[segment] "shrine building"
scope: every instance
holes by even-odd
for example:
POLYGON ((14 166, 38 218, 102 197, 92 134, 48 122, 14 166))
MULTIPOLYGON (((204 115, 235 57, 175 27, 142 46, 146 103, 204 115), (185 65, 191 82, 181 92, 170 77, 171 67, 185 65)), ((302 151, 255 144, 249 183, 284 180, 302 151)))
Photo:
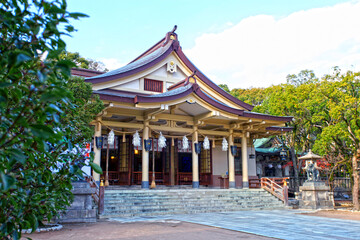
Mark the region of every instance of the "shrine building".
POLYGON ((256 158, 253 143, 254 139, 281 134, 292 129, 285 126, 293 117, 268 115, 252 112, 253 106, 241 101, 226 92, 202 73, 184 54, 174 27, 173 31, 169 32, 158 42, 124 67, 99 75, 89 72, 92 77, 86 78, 86 82, 92 83, 94 94, 98 94, 106 107, 92 123, 95 127, 94 147, 95 161, 102 167, 104 174, 100 176, 94 172, 93 176, 96 181, 102 179, 111 185, 139 185, 143 188, 148 188, 154 173, 156 185, 191 185, 196 189, 201 185, 211 187, 248 188, 250 179, 256 179, 256 158), (107 137, 111 129, 115 134, 115 143, 107 146, 107 137), (166 138, 166 148, 159 147, 159 138, 160 134, 166 138), (133 139, 138 140, 136 132, 142 140, 140 145, 134 146, 133 139))

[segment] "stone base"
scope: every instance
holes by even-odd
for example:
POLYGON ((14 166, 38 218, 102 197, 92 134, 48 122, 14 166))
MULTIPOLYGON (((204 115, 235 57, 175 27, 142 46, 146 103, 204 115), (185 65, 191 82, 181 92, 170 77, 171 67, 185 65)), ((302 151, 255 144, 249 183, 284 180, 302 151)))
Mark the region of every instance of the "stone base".
POLYGON ((333 192, 330 192, 330 187, 326 186, 325 182, 321 181, 307 181, 299 188, 300 192, 296 194, 296 198, 299 202, 299 208, 308 209, 334 209, 334 203, 333 192))
POLYGON ((93 200, 91 194, 95 193, 95 189, 90 187, 89 183, 85 182, 72 182, 73 188, 72 192, 74 195, 74 200, 71 205, 65 213, 58 221, 62 223, 77 222, 96 222, 96 210, 93 205, 93 200))

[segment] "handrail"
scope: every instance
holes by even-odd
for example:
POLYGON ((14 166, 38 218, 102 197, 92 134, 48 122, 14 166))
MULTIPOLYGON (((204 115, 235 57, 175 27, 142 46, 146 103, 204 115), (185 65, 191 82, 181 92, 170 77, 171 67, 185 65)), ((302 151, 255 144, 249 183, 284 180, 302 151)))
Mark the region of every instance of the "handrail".
POLYGON ((92 176, 89 176, 86 178, 89 183, 91 187, 95 188, 95 192, 92 196, 95 202, 95 203, 98 207, 98 213, 101 214, 104 212, 104 186, 102 180, 99 187, 95 180, 92 176))
POLYGON ((274 181, 275 179, 270 178, 266 177, 262 177, 264 178, 261 178, 261 188, 265 189, 266 190, 276 197, 278 198, 285 203, 286 206, 288 202, 288 193, 287 180, 289 179, 288 177, 284 178, 276 178, 277 181, 282 180, 282 186, 274 181))

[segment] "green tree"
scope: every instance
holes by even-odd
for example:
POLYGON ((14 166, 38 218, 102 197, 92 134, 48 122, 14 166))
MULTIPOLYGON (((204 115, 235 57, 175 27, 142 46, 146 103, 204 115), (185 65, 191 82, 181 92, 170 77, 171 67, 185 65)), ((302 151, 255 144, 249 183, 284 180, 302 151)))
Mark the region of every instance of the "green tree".
POLYGON ((230 93, 239 99, 255 106, 253 111, 263 113, 280 116, 293 116, 295 120, 287 125, 293 127, 293 132, 285 134, 285 140, 290 149, 291 157, 293 164, 297 186, 299 186, 299 173, 303 164, 297 161, 296 152, 309 150, 314 142, 319 131, 318 125, 312 116, 320 110, 320 106, 316 104, 316 99, 314 98, 318 85, 318 80, 313 72, 314 71, 305 70, 296 75, 294 74, 287 76, 287 84, 276 85, 265 88, 237 89, 233 89, 230 93))
POLYGON ((318 99, 322 99, 323 113, 318 117, 322 122, 322 132, 318 136, 314 145, 314 149, 325 155, 329 155, 336 158, 334 168, 341 164, 347 164, 352 175, 353 191, 352 190, 354 209, 359 211, 359 173, 358 162, 360 158, 360 73, 347 72, 346 74, 341 74, 338 68, 335 68, 334 74, 325 76, 320 86, 318 99))
POLYGON ((69 60, 75 63, 76 67, 81 68, 94 70, 98 71, 107 72, 109 71, 102 62, 93 60, 91 59, 87 59, 83 57, 77 52, 74 53, 66 51, 64 51, 60 53, 59 59, 64 60, 69 60))
POLYGON ((223 89, 225 91, 229 93, 230 91, 228 86, 226 85, 228 84, 219 84, 219 87, 223 89))
POLYGON ((264 101, 267 96, 265 94, 265 88, 257 88, 241 89, 235 88, 230 91, 230 94, 245 102, 254 106, 261 106, 263 101, 264 101))
POLYGON ((296 74, 291 74, 287 75, 286 80, 287 78, 287 83, 296 86, 300 86, 300 85, 314 82, 318 81, 313 71, 314 70, 301 70, 299 74, 295 75, 296 74))
MULTIPOLYGON (((19 239, 21 235, 21 229, 28 228, 35 230, 42 221, 46 219, 50 220, 69 205, 72 197, 71 188, 71 181, 83 176, 80 168, 84 163, 84 156, 81 151, 82 143, 91 134, 87 122, 93 112, 87 113, 82 112, 83 108, 95 107, 96 111, 101 108, 101 104, 87 95, 78 96, 80 92, 89 91, 89 86, 70 87, 78 81, 69 79, 70 70, 74 65, 70 60, 59 60, 59 55, 66 47, 65 42, 61 39, 64 34, 69 34, 75 30, 69 23, 69 19, 76 19, 87 16, 80 13, 71 13, 66 10, 66 2, 61 0, 48 1, 40 0, 16 0, 12 1, 1 1, 0 8, 0 184, 0 239, 19 239), (81 133, 84 129, 87 133, 86 138, 82 139, 81 133), (89 103, 90 99, 96 103, 89 103)), ((96 171, 98 167, 91 162, 90 164, 96 171)))

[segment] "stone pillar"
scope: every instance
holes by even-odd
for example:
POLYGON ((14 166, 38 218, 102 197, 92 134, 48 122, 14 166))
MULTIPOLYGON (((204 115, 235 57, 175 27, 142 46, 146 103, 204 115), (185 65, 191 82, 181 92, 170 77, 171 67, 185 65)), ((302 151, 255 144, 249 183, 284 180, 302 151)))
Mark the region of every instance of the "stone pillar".
POLYGON ((228 165, 229 171, 229 188, 235 188, 236 184, 235 183, 235 168, 234 157, 231 152, 231 146, 234 145, 233 135, 233 131, 234 130, 230 129, 230 132, 228 144, 228 153, 229 167, 228 165))
POLYGON ((149 139, 149 122, 145 121, 147 122, 144 122, 143 136, 142 142, 143 140, 142 161, 142 188, 148 189, 149 187, 149 152, 145 150, 145 144, 144 140, 147 139, 149 139))
POLYGON ((59 222, 63 223, 86 222, 96 222, 96 210, 93 206, 93 201, 92 196, 95 192, 95 188, 91 188, 88 182, 72 182, 73 189, 71 190, 74 196, 74 198, 71 204, 67 209, 65 213, 60 216, 59 222))
MULTIPOLYGON (((100 166, 101 166, 101 147, 99 148, 96 147, 96 137, 100 137, 101 135, 101 123, 98 121, 101 121, 101 117, 96 117, 96 121, 97 121, 95 126, 94 141, 93 147, 94 153, 94 163, 100 166)), ((93 172, 93 177, 97 184, 99 185, 100 183, 100 175, 94 171, 93 172)))
POLYGON ((242 157, 242 172, 243 188, 248 188, 249 186, 248 169, 248 161, 247 144, 247 140, 246 133, 243 134, 241 143, 242 157))
POLYGON ((194 132, 192 136, 192 174, 193 184, 193 188, 199 188, 199 168, 198 155, 195 151, 195 143, 199 142, 198 141, 198 137, 197 126, 194 126, 193 128, 194 132))

